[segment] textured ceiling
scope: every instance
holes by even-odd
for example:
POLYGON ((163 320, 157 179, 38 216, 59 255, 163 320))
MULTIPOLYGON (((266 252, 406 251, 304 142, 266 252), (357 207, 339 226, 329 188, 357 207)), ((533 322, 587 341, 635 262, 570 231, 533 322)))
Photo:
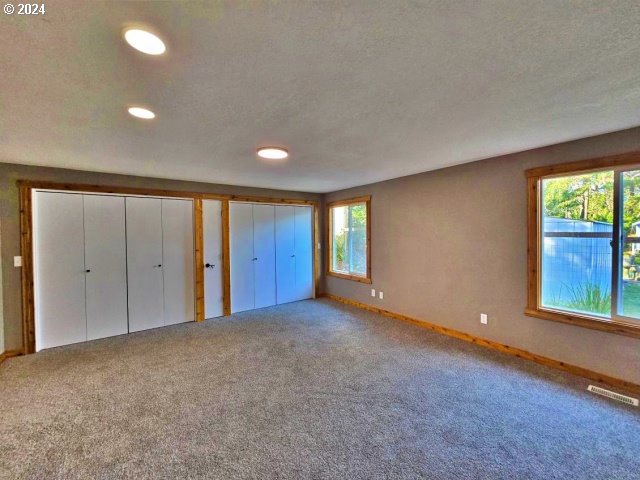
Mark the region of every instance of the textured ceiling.
POLYGON ((640 5, 634 1, 471 0, 463 1, 355 1, 114 2, 47 0, 45 16, 0 15, 0 161, 241 185, 324 192, 640 125, 640 5), (133 50, 121 40, 121 30, 127 22, 143 22, 160 31, 169 49, 163 57, 149 57, 133 50), (255 158, 255 147, 264 144, 280 144, 290 148, 291 158, 282 164, 267 164, 255 158), (149 105, 159 117, 146 123, 127 116, 125 106, 132 103, 149 105))

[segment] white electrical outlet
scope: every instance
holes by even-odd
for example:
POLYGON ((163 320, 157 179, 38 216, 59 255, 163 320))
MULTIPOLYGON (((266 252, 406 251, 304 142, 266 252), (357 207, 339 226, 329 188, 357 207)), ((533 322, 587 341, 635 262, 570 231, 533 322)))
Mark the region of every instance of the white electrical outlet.
POLYGON ((14 267, 22 267, 22 257, 20 256, 14 256, 14 267))
POLYGON ((374 297, 376 296, 376 292, 375 289, 371 289, 371 296, 374 297))
POLYGON ((383 299, 383 295, 384 296, 382 291, 379 291, 379 299, 383 299))
POLYGON ((488 318, 487 314, 481 313, 480 318, 480 322, 483 324, 487 324, 488 322, 488 318))

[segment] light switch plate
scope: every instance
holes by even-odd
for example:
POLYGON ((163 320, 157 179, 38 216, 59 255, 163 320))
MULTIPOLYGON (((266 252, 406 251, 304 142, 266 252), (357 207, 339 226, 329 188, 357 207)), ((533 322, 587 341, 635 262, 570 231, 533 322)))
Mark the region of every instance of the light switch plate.
POLYGON ((383 292, 381 291, 379 291, 379 299, 383 299, 383 292))
POLYGON ((480 320, 482 324, 487 324, 488 322, 488 318, 487 314, 482 313, 480 316, 480 320))
POLYGON ((376 292, 375 289, 371 289, 371 296, 374 297, 376 296, 376 292))
POLYGON ((20 256, 14 256, 14 267, 22 267, 22 257, 20 256))

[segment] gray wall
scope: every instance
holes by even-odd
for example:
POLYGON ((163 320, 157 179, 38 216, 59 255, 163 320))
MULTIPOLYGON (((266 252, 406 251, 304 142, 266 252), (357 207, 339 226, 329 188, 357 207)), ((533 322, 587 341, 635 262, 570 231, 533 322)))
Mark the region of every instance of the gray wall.
POLYGON ((640 384, 640 340, 525 316, 527 279, 526 190, 524 170, 533 167, 631 151, 640 149, 640 128, 443 169, 332 193, 325 197, 326 202, 367 194, 372 194, 372 286, 328 276, 325 280, 326 292, 404 314, 634 382, 640 384), (384 301, 370 297, 371 287, 384 291, 384 301), (480 312, 489 314, 489 325, 480 325, 480 312))
POLYGON ((22 349, 21 291, 21 279, 20 268, 13 268, 13 255, 20 255, 19 199, 16 181, 20 179, 117 186, 167 189, 181 191, 296 198, 320 201, 322 195, 253 188, 137 177, 29 166, 0 163, 0 235, 2 242, 0 248, 2 264, 2 280, 4 328, 4 342, 6 350, 22 349))

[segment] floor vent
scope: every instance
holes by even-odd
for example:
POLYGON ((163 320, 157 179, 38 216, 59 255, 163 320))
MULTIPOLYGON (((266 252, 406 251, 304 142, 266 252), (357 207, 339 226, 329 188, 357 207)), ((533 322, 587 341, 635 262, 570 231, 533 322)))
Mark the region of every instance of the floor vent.
POLYGON ((593 385, 589 385, 588 390, 589 391, 615 400, 621 402, 638 407, 639 405, 639 400, 635 398, 619 394, 599 387, 593 385))

